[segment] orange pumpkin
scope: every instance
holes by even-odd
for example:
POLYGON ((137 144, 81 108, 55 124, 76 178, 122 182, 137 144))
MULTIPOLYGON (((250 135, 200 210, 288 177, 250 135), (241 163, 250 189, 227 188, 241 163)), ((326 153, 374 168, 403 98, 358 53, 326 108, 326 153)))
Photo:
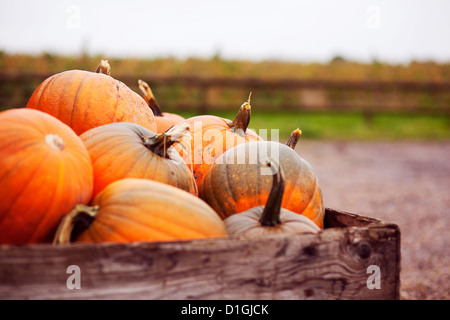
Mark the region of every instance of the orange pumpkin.
POLYGON ((242 105, 233 121, 221 117, 210 115, 202 115, 193 117, 188 119, 184 122, 190 125, 190 139, 182 138, 179 144, 175 146, 193 172, 198 187, 200 188, 205 174, 218 157, 222 155, 227 150, 237 145, 251 141, 264 140, 252 130, 248 129, 251 113, 250 96, 248 100, 242 105))
POLYGON ((232 215, 225 219, 224 221, 228 235, 238 235, 242 237, 261 237, 278 234, 315 233, 319 232, 320 228, 316 224, 306 217, 280 207, 284 193, 285 184, 283 171, 281 167, 273 169, 276 166, 270 162, 266 165, 272 169, 273 182, 269 196, 265 206, 257 206, 240 213, 232 215))
POLYGON ((126 178, 112 183, 96 196, 91 207, 83 206, 77 206, 62 222, 59 227, 54 240, 54 244, 67 243, 71 241, 80 242, 117 242, 190 240, 208 238, 223 237, 227 235, 223 221, 218 216, 207 204, 197 197, 189 193, 169 185, 154 181, 145 179, 126 178))
POLYGON ((43 81, 28 100, 27 108, 37 109, 52 115, 71 127, 78 135, 92 128, 105 124, 115 122, 129 122, 136 123, 152 131, 156 131, 156 125, 153 113, 143 98, 133 91, 123 83, 110 76, 110 68, 108 62, 103 60, 95 72, 76 70, 65 71, 52 76, 43 81))
POLYGON ((80 136, 86 146, 91 157, 94 171, 94 197, 109 184, 117 180, 125 178, 145 178, 169 184, 197 195, 197 187, 191 171, 178 153, 172 146, 180 137, 189 132, 189 127, 185 125, 176 126, 164 133, 157 134, 136 124, 128 123, 112 123, 88 130, 80 136))
POLYGON ((149 85, 145 82, 141 80, 138 80, 138 84, 141 91, 145 100, 154 113, 157 127, 157 133, 161 133, 166 131, 175 125, 185 120, 185 118, 177 114, 173 113, 162 112, 161 108, 157 102, 149 85))
POLYGON ((273 159, 281 165, 285 173, 286 181, 285 193, 283 198, 282 207, 286 209, 305 216, 312 220, 318 227, 323 228, 324 210, 321 190, 318 179, 309 163, 302 158, 289 146, 274 141, 256 141, 239 145, 226 151, 211 167, 205 176, 203 183, 199 188, 199 196, 209 204, 224 219, 232 215, 266 203, 270 192, 271 184, 271 171, 260 166, 269 159, 273 159))
POLYGON ((81 139, 66 125, 57 119, 47 114, 37 110, 21 108, 0 112, 0 244, 22 244, 46 242, 51 242, 55 231, 61 218, 78 203, 87 204, 91 199, 93 184, 93 171, 89 155, 81 139))

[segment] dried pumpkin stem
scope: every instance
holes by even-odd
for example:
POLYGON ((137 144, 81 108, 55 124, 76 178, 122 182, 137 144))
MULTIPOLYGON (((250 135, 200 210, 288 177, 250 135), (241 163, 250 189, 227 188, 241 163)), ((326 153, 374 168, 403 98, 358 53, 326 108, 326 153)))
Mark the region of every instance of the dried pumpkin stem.
POLYGON ((101 60, 101 61, 96 70, 96 73, 102 73, 100 74, 110 75, 111 73, 111 68, 108 62, 108 60, 101 60))
POLYGON ((281 205, 284 192, 285 183, 282 171, 281 166, 276 167, 273 162, 268 162, 266 165, 270 167, 272 171, 273 175, 273 182, 271 190, 267 201, 260 219, 259 221, 262 226, 275 226, 281 223, 280 216, 281 205))
POLYGON ((295 149, 296 146, 302 133, 302 131, 298 128, 292 132, 286 144, 289 147, 293 149, 295 149))
POLYGON ((177 125, 170 128, 164 132, 150 137, 144 137, 143 140, 144 145, 153 152, 164 158, 169 158, 168 154, 168 150, 174 143, 179 142, 180 138, 189 134, 190 127, 189 124, 182 123, 182 124, 177 125))
POLYGON ((154 96, 152 91, 149 85, 145 82, 141 80, 138 80, 139 89, 140 89, 143 95, 143 97, 153 112, 154 116, 163 116, 162 111, 154 96))
POLYGON ((236 133, 237 133, 241 135, 245 135, 247 129, 250 122, 251 114, 251 107, 250 103, 251 95, 253 93, 250 92, 248 100, 242 104, 235 118, 229 125, 232 130, 236 133))
POLYGON ((57 229, 56 233, 54 237, 53 244, 67 244, 71 242, 75 235, 79 233, 80 229, 83 230, 87 229, 94 220, 98 212, 99 208, 98 206, 88 206, 79 204, 70 212, 63 218, 57 229))

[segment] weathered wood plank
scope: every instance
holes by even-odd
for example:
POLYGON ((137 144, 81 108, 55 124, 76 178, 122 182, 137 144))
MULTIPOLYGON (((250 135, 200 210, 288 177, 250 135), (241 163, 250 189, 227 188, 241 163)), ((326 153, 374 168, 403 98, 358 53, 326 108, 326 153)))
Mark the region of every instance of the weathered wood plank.
MULTIPOLYGON (((234 237, 193 241, 157 243, 109 244, 88 245, 78 244, 63 246, 39 245, 27 246, 0 246, 0 299, 246 299, 399 299, 400 245, 400 233, 397 226, 370 220, 367 226, 352 226, 345 228, 329 228, 318 234, 279 236, 253 240, 234 237), (69 265, 79 265, 81 289, 68 289, 66 282, 70 275, 66 272, 69 265), (368 277, 367 268, 372 265, 380 266, 380 289, 368 289, 367 284, 368 277)), ((345 218, 346 213, 333 211, 330 215, 330 221, 352 221, 356 224, 362 224, 365 218, 349 215, 345 218)))
POLYGON ((338 228, 354 226, 366 226, 370 224, 379 223, 384 223, 377 219, 358 214, 352 213, 326 208, 326 211, 324 224, 325 228, 338 228))

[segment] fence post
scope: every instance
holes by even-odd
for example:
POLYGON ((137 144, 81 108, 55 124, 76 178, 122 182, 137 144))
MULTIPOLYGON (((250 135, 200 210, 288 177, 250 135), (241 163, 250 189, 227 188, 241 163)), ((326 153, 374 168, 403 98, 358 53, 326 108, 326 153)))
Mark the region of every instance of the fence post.
POLYGON ((199 85, 200 94, 199 95, 200 100, 199 103, 198 112, 201 116, 202 115, 208 114, 209 110, 208 99, 208 92, 210 87, 207 83, 206 81, 202 81, 199 85))

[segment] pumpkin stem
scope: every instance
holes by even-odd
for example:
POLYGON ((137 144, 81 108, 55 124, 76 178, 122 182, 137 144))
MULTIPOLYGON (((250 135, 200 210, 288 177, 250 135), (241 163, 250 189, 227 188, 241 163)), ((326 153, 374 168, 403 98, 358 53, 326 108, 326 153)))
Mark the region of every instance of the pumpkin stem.
POLYGON ((111 68, 108 62, 108 60, 101 60, 101 61, 96 70, 96 73, 101 73, 106 75, 110 75, 111 71, 111 68))
POLYGON ((274 163, 269 161, 266 165, 272 169, 273 177, 273 182, 271 190, 267 201, 260 219, 259 221, 262 226, 275 226, 281 223, 280 216, 281 205, 284 192, 285 184, 281 166, 278 165, 278 171, 275 167, 274 163))
POLYGON ((153 136, 148 136, 143 138, 144 145, 153 152, 158 155, 165 158, 169 158, 167 151, 174 143, 179 141, 182 137, 190 134, 190 128, 189 124, 185 123, 173 126, 164 132, 153 136))
POLYGON ((229 125, 233 132, 240 134, 241 136, 245 136, 245 134, 249 124, 251 115, 251 108, 250 101, 252 92, 250 92, 248 100, 242 104, 235 118, 229 125))
POLYGON ((88 206, 80 204, 75 206, 75 208, 64 217, 58 227, 55 235, 53 240, 53 244, 67 244, 71 242, 77 235, 89 227, 89 226, 94 220, 98 212, 99 208, 98 206, 88 206))
POLYGON ((66 147, 62 138, 55 134, 47 134, 45 137, 45 142, 51 147, 57 150, 62 150, 66 147))
POLYGON ((145 82, 139 79, 138 81, 139 87, 143 95, 143 97, 153 112, 155 116, 162 116, 162 111, 154 96, 152 91, 149 85, 145 82))
POLYGON ((298 128, 292 132, 286 144, 287 146, 293 148, 291 149, 295 149, 296 146, 302 133, 302 131, 298 128))

